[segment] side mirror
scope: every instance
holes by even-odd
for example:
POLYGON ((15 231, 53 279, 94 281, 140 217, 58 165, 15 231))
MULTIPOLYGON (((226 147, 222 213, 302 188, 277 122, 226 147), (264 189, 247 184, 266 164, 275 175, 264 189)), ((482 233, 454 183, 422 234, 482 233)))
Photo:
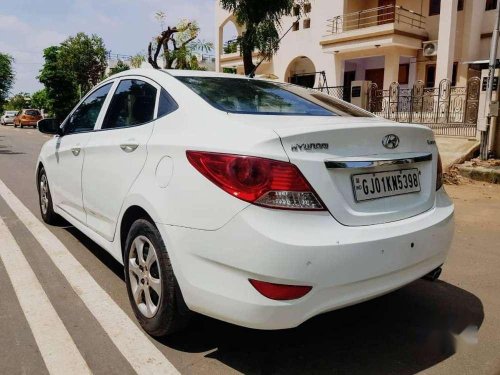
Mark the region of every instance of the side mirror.
POLYGON ((61 124, 55 119, 47 118, 48 119, 43 119, 38 121, 37 125, 40 132, 47 134, 53 134, 62 135, 62 130, 60 127, 61 124))

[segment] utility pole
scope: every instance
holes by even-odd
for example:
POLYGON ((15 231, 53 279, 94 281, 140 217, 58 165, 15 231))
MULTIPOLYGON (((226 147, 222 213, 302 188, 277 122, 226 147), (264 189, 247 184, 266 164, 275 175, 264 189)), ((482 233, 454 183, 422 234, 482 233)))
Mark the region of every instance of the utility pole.
MULTIPOLYGON (((492 34, 492 40, 490 50, 490 55, 488 79, 486 97, 488 114, 486 130, 481 132, 480 157, 483 161, 488 159, 489 139, 489 132, 492 131, 492 132, 496 131, 496 123, 498 115, 498 106, 495 114, 492 108, 492 100, 493 82, 495 74, 497 57, 498 43, 500 28, 500 6, 496 6, 496 17, 495 28, 492 34)), ((495 134, 493 134, 493 141, 495 138, 495 134)))

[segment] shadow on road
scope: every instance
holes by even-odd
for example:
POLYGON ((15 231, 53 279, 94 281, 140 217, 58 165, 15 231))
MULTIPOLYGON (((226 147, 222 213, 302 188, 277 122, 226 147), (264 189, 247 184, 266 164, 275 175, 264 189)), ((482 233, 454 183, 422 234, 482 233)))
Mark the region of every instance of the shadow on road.
POLYGON ((246 329, 207 318, 198 315, 189 329, 163 341, 166 346, 186 352, 197 352, 212 351, 206 356, 215 359, 240 372, 260 374, 342 373, 357 374, 412 374, 426 369, 446 359, 455 353, 455 336, 469 326, 480 327, 484 318, 483 305, 477 297, 464 290, 442 281, 432 282, 419 280, 401 290, 374 300, 319 316, 294 329, 278 331, 261 331, 246 329))
POLYGON ((0 145, 0 155, 4 154, 9 155, 13 155, 26 154, 23 152, 19 152, 13 151, 7 146, 0 145))
MULTIPOLYGON (((199 315, 195 316, 187 329, 159 342, 176 350, 191 353, 208 353, 205 357, 217 360, 234 370, 247 374, 300 374, 304 373, 325 374, 345 373, 354 374, 413 374, 440 363, 455 353, 455 337, 471 326, 479 329, 485 317, 481 300, 471 293, 443 281, 432 282, 419 280, 401 289, 382 297, 360 304, 318 316, 293 329, 276 331, 261 331, 243 328, 199 315)), ((66 222, 60 224, 123 280, 123 268, 115 259, 82 233, 66 222)))

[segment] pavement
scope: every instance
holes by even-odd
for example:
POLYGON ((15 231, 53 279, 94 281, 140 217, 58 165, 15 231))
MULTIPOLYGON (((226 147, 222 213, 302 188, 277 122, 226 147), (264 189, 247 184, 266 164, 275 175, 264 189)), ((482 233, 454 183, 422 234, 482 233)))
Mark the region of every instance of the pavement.
POLYGON ((468 138, 436 135, 435 139, 440 153, 444 171, 448 171, 450 167, 457 163, 461 163, 472 158, 474 154, 479 148, 479 141, 474 138, 468 138))
POLYGON ((447 188, 456 205, 456 231, 450 255, 439 282, 418 280, 397 291, 377 299, 316 317, 294 329, 278 331, 261 331, 246 329, 197 315, 187 330, 162 340, 155 340, 144 334, 137 325, 129 303, 123 278, 123 268, 102 249, 70 225, 47 226, 41 222, 34 179, 35 164, 41 145, 49 138, 35 130, 0 127, 0 374, 94 373, 100 374, 169 373, 196 374, 304 374, 412 374, 420 372, 428 374, 500 374, 500 301, 498 290, 500 283, 500 185, 473 182, 447 188))
POLYGON ((463 164, 456 165, 458 172, 463 176, 474 180, 483 181, 491 183, 500 184, 500 160, 496 159, 483 161, 478 159, 473 160, 464 162, 463 164))

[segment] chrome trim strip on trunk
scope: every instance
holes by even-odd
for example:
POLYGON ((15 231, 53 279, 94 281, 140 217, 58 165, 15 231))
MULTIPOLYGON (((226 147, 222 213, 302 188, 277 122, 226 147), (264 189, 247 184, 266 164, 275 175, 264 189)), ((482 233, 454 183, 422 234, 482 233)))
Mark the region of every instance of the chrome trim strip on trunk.
POLYGON ((364 161, 356 160, 325 160, 325 166, 329 169, 357 169, 379 167, 377 166, 397 165, 410 164, 432 160, 432 153, 428 153, 412 157, 401 158, 380 160, 368 160, 364 161))

